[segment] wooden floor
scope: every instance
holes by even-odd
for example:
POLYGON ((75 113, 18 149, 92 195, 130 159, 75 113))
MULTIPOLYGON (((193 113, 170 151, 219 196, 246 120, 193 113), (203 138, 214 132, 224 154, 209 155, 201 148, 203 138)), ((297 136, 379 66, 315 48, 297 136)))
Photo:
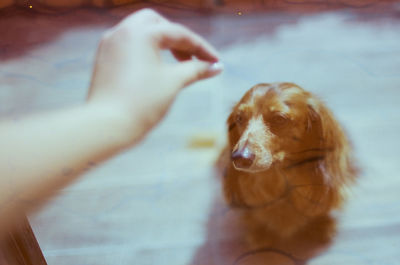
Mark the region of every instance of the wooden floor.
MULTIPOLYGON (((369 265, 394 265, 400 263, 400 161, 397 153, 400 148, 400 11, 395 9, 390 15, 341 11, 297 15, 292 13, 201 15, 188 12, 162 9, 165 14, 199 32, 219 49, 225 66, 225 72, 217 78, 199 83, 185 90, 179 97, 165 121, 153 131, 143 143, 84 176, 80 181, 64 190, 42 210, 30 218, 34 230, 49 265, 155 264, 162 265, 301 264, 326 265, 358 264, 369 265), (236 212, 227 208, 221 199, 220 187, 213 168, 219 149, 224 142, 225 121, 231 107, 249 87, 257 82, 289 81, 297 83, 320 96, 334 112, 346 128, 353 141, 363 173, 356 186, 352 188, 347 205, 334 222, 338 232, 331 240, 303 251, 292 252, 278 248, 250 249, 241 234, 236 212), (214 145, 208 148, 194 148, 190 142, 200 137, 214 139, 214 145)), ((103 31, 118 21, 127 11, 81 10, 47 16, 29 15, 25 12, 9 16, 0 16, 0 113, 4 116, 72 105, 83 101, 88 86, 95 49, 103 31)))

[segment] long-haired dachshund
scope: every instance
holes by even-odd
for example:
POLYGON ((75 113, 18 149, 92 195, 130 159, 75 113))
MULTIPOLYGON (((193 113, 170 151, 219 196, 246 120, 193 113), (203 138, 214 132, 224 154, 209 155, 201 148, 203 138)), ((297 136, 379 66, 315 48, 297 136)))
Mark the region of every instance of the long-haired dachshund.
POLYGON ((352 151, 350 144, 343 130, 332 114, 318 98, 293 83, 277 83, 269 84, 263 83, 252 87, 235 106, 227 121, 228 125, 228 148, 230 152, 230 160, 227 166, 223 180, 224 193, 226 200, 231 206, 246 209, 246 213, 257 223, 281 237, 287 237, 292 235, 308 224, 314 219, 323 216, 328 216, 333 209, 339 208, 343 200, 344 188, 355 180, 357 172, 353 162, 352 151))

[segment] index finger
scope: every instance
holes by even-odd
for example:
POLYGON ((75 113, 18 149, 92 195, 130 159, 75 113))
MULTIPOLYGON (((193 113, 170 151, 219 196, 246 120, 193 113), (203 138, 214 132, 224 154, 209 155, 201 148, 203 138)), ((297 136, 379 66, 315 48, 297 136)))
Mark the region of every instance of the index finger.
POLYGON ((155 32, 156 40, 160 48, 165 49, 169 49, 175 52, 181 53, 185 54, 189 56, 194 56, 201 60, 212 62, 216 62, 219 61, 219 57, 218 53, 214 47, 213 47, 206 41, 201 37, 180 24, 172 23, 162 23, 158 25, 157 24, 155 32))

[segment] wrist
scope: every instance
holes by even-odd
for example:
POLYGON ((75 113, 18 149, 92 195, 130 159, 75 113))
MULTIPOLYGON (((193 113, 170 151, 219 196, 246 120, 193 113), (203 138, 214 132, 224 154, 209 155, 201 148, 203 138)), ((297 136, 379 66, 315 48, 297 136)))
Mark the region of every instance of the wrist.
POLYGON ((94 125, 100 133, 104 134, 108 139, 116 148, 123 149, 127 148, 135 144, 142 138, 137 126, 135 124, 135 120, 129 113, 119 106, 115 106, 111 104, 95 103, 86 103, 85 108, 90 118, 94 125))

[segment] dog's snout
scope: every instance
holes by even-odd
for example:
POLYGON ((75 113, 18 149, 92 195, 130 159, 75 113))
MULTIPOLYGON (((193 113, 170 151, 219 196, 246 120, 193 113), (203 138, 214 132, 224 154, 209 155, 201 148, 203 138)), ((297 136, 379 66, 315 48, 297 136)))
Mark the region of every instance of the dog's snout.
POLYGON ((231 158, 235 167, 238 168, 246 169, 250 167, 253 163, 255 159, 255 155, 246 145, 244 148, 240 149, 234 150, 231 155, 231 158))

